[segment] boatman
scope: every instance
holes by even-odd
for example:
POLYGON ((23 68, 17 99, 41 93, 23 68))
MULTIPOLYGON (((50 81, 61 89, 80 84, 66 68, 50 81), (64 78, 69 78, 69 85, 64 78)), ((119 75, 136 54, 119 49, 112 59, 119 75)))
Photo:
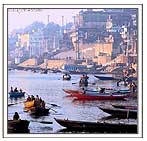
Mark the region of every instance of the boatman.
POLYGON ((10 92, 13 92, 13 88, 12 86, 10 92))
POLYGON ((13 117, 13 120, 19 120, 19 118, 20 118, 18 113, 16 111, 13 117))

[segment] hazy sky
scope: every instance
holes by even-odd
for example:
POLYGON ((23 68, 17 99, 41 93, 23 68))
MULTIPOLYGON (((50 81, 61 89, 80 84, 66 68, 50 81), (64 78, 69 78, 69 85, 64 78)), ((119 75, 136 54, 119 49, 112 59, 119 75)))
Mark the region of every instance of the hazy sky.
POLYGON ((9 9, 8 14, 8 28, 10 33, 13 29, 23 28, 31 24, 35 21, 39 21, 45 23, 43 24, 47 24, 48 20, 48 14, 49 16, 49 21, 57 23, 61 25, 62 23, 62 16, 64 16, 64 24, 66 24, 66 22, 73 22, 73 16, 74 16, 79 13, 80 9, 36 9, 32 9, 31 8, 29 12, 27 8, 26 10, 20 9, 9 9))

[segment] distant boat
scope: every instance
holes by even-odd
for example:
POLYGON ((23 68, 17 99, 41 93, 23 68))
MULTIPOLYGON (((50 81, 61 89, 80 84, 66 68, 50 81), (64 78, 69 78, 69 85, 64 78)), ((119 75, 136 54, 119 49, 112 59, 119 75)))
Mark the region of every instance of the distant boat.
POLYGON ((25 94, 25 92, 9 92, 10 97, 13 98, 23 97, 25 94))
POLYGON ((101 80, 120 80, 122 78, 117 78, 109 76, 99 76, 95 75, 95 77, 101 80))
POLYGON ((71 80, 71 76, 68 74, 64 74, 63 76, 63 80, 71 80))
POLYGON ((44 70, 40 72, 42 73, 40 74, 47 74, 48 72, 48 70, 44 70))
POLYGON ((64 119, 60 119, 54 118, 58 124, 60 124, 62 126, 67 128, 67 131, 71 130, 74 131, 88 132, 92 132, 109 133, 137 133, 137 124, 135 123, 120 123, 105 121, 101 122, 103 121, 92 122, 86 121, 72 120, 64 119))

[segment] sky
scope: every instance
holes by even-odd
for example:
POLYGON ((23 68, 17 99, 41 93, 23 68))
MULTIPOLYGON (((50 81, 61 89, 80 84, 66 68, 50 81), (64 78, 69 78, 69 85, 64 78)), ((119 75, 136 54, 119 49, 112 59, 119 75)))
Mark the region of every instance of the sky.
POLYGON ((62 16, 64 16, 64 24, 68 23, 69 22, 73 22, 73 16, 74 16, 79 13, 79 11, 82 9, 30 9, 30 11, 27 10, 29 9, 23 10, 25 9, 9 9, 8 12, 8 27, 9 33, 15 29, 23 28, 31 24, 35 21, 44 22, 42 23, 47 24, 48 22, 48 14, 49 16, 49 21, 52 22, 56 23, 60 25, 62 25, 62 16))

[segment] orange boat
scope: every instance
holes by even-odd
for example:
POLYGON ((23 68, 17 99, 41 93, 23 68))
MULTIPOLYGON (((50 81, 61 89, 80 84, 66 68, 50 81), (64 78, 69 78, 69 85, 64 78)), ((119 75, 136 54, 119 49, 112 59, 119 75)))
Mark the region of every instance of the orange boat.
POLYGON ((34 100, 32 101, 28 101, 24 102, 24 106, 25 108, 29 108, 34 107, 34 100))

